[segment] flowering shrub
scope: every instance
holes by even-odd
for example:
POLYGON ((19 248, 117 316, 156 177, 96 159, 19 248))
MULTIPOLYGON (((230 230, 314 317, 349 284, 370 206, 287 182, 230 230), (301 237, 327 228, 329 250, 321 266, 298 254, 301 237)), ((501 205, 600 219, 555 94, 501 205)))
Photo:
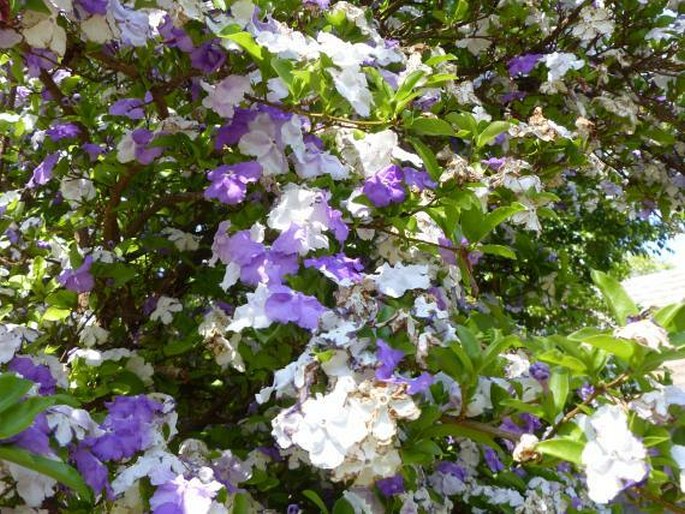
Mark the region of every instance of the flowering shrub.
POLYGON ((685 355, 685 304, 640 311, 609 272, 647 240, 660 241, 679 227, 685 195, 683 4, 662 0, 528 2, 261 0, 230 1, 4 0, 0 2, 0 75, 3 107, 0 122, 0 501, 3 512, 247 513, 615 512, 632 503, 643 512, 685 512, 685 391, 674 386, 664 363, 685 355))

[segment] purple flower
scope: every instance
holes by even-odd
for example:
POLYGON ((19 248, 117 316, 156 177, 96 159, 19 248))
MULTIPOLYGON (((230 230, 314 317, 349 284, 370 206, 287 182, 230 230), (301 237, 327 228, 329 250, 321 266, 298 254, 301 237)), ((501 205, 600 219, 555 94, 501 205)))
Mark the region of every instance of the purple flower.
POLYGON ((101 493, 103 489, 107 492, 107 496, 111 499, 113 495, 108 478, 108 468, 96 457, 92 453, 86 445, 81 444, 71 453, 71 457, 80 473, 83 477, 86 483, 93 491, 97 495, 101 493))
POLYGON ((222 66, 226 59, 226 54, 215 39, 204 43, 195 49, 190 53, 191 65, 195 68, 207 74, 217 70, 222 66))
POLYGON ((376 482, 376 485, 381 493, 385 496, 388 497, 399 495, 405 491, 404 481, 402 475, 394 475, 396 476, 381 479, 376 482))
POLYGON ((88 155, 91 162, 96 161, 101 154, 105 153, 105 149, 99 145, 94 143, 83 143, 82 148, 88 155))
POLYGON ((148 144, 153 140, 153 133, 147 129, 139 128, 132 132, 131 137, 136 145, 135 152, 135 157, 138 162, 145 165, 149 164, 162 154, 162 147, 148 146, 148 144))
POLYGON ((92 15, 106 15, 108 6, 109 0, 77 0, 77 5, 81 6, 86 12, 92 15))
POLYGON ((261 165, 255 161, 248 161, 231 165, 223 165, 216 169, 208 173, 207 178, 213 183, 205 190, 204 197, 208 199, 215 198, 224 203, 229 205, 233 205, 243 202, 246 196, 247 184, 255 182, 261 177, 262 171, 261 165))
POLYGON ((60 156, 59 152, 54 152, 56 153, 49 154, 34 170, 31 178, 27 184, 28 189, 33 189, 38 186, 46 184, 52 177, 53 170, 59 160, 60 156))
POLYGON ((249 132, 248 124, 254 119, 257 113, 243 108, 235 108, 233 118, 230 124, 225 125, 219 128, 216 135, 215 146, 215 150, 221 150, 226 146, 231 146, 236 145, 245 134, 249 132))
POLYGON ((504 466, 497 454, 492 448, 486 447, 484 450, 484 458, 488 466, 493 473, 497 473, 504 470, 504 466))
POLYGON ((453 462, 446 461, 442 461, 436 466, 436 470, 441 473, 450 475, 454 476, 465 483, 467 476, 466 470, 462 467, 453 462))
POLYGON ((531 72, 538 62, 543 56, 542 54, 525 54, 512 58, 508 63, 508 70, 511 77, 514 77, 518 75, 527 75, 531 72))
POLYGON ((158 487, 153 495, 150 499, 150 505, 153 514, 189 514, 193 512, 208 512, 211 506, 212 500, 216 495, 217 491, 223 487, 216 480, 205 484, 197 478, 186 480, 182 475, 178 475, 175 479, 170 480, 158 487))
POLYGON ((424 372, 417 377, 413 379, 407 379, 402 377, 399 381, 406 383, 408 386, 406 392, 410 395, 416 394, 427 391, 433 383, 435 379, 429 372, 424 372))
POLYGON ((499 158, 493 157, 486 160, 482 160, 481 162, 482 164, 487 166, 493 170, 495 171, 499 171, 501 167, 505 164, 506 160, 505 158, 499 158))
POLYGON ((586 401, 595 393, 595 389, 591 384, 587 383, 585 383, 577 392, 582 401, 586 401))
POLYGON ((329 8, 330 0, 303 0, 303 5, 307 5, 317 7, 322 10, 329 8))
POLYGON ((50 139, 55 142, 65 139, 77 137, 80 133, 80 129, 75 123, 67 122, 65 123, 60 123, 56 124, 45 132, 50 139))
POLYGON ((162 24, 158 26, 158 31, 163 40, 166 45, 172 48, 177 48, 183 52, 188 53, 192 52, 194 48, 192 40, 186 32, 181 28, 174 26, 170 17, 166 15, 162 24))
POLYGON ((327 277, 342 285, 348 285, 360 282, 363 278, 362 272, 363 268, 360 259, 354 259, 347 257, 343 252, 336 255, 330 255, 307 259, 303 262, 306 268, 314 268, 318 270, 327 277))
POLYGON ((385 207, 393 203, 399 203, 405 200, 406 195, 403 181, 404 177, 401 168, 395 165, 391 165, 375 174, 364 182, 363 188, 363 192, 375 207, 385 207))
MULTIPOLYGON (((449 250, 446 248, 442 248, 438 247, 438 252, 441 257, 446 264, 453 265, 457 265, 456 255, 454 251, 449 250)), ((443 246, 454 248, 453 242, 445 237, 439 237, 438 243, 443 246)))
POLYGON ((59 276, 57 280, 65 288, 78 293, 82 293, 90 291, 94 286, 94 279, 90 271, 93 260, 91 255, 86 256, 81 266, 75 270, 71 269, 64 270, 59 276))
POLYGON ((41 70, 50 70, 56 65, 57 59, 54 53, 46 49, 32 49, 29 53, 25 54, 24 58, 27 69, 28 76, 33 77, 38 77, 41 70))
POLYGON ((390 380, 395 369, 399 363, 403 358, 405 354, 403 351, 394 349, 383 340, 378 338, 377 343, 377 351, 376 355, 378 360, 381 364, 377 370, 375 375, 377 380, 390 380))
POLYGON ((11 443, 27 450, 33 453, 43 455, 53 455, 54 453, 50 445, 50 440, 49 436, 51 432, 44 413, 40 413, 34 420, 30 427, 24 430, 18 434, 6 440, 0 440, 3 443, 11 443))
POLYGON ((141 99, 135 98, 124 98, 116 101, 109 109, 109 114, 115 116, 125 116, 132 120, 139 120, 145 118, 145 113, 144 108, 145 104, 141 99))
POLYGON ((118 396, 111 402, 105 404, 108 409, 108 414, 101 426, 107 433, 96 438, 88 438, 83 441, 90 447, 94 455, 103 461, 121 460, 133 456, 136 452, 146 449, 153 441, 152 433, 153 429, 152 424, 156 417, 163 409, 162 405, 144 395, 130 397, 118 396))
POLYGON ((405 182, 409 187, 415 187, 421 191, 428 189, 432 190, 437 187, 437 183, 431 179, 430 175, 424 170, 420 170, 410 167, 404 167, 402 170, 405 182))
POLYGON ((550 378, 551 374, 549 367, 547 364, 540 362, 536 362, 529 367, 529 373, 533 378, 539 382, 546 382, 550 378))
POLYGON ((527 93, 520 91, 513 91, 503 94, 501 98, 501 103, 508 103, 514 101, 519 101, 524 99, 527 95, 527 93))
POLYGON ((10 371, 13 371, 28 380, 30 380, 40 385, 39 392, 42 395, 50 395, 55 393, 56 389, 57 381, 52 375, 49 368, 44 365, 37 365, 28 357, 17 356, 7 366, 10 371))
POLYGON ((275 286, 270 290, 271 294, 267 299, 265 303, 265 312, 267 317, 272 320, 282 323, 292 322, 305 329, 313 330, 317 328, 320 317, 326 310, 315 297, 309 296, 293 290, 285 286, 275 286))

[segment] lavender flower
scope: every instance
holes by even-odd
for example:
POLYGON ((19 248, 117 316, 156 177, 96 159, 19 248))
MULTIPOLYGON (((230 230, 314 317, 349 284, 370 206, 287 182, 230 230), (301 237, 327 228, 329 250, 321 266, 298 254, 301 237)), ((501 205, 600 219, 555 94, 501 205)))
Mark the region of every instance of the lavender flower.
POLYGON ((59 123, 46 130, 46 134, 54 143, 63 139, 75 138, 79 135, 81 131, 79 127, 75 123, 68 122, 64 123, 59 123))
POLYGON ((59 152, 54 152, 56 153, 49 154, 34 170, 31 178, 27 184, 28 189, 35 189, 37 186, 46 184, 52 177, 52 172, 59 160, 60 156, 59 152))
POLYGON ((270 294, 265 303, 265 311, 266 315, 269 319, 283 323, 287 323, 292 322, 305 329, 314 330, 318 325, 319 319, 325 309, 315 297, 309 296, 293 290, 285 286, 278 286, 271 288, 270 294))
POLYGON ((504 470, 504 465, 499 458, 496 452, 491 448, 488 447, 484 449, 484 458, 488 466, 493 473, 497 473, 504 470))
POLYGON ((96 457, 92 453, 86 445, 81 444, 71 452, 71 457, 86 483, 93 491, 97 495, 105 490, 109 499, 113 499, 113 493, 108 478, 108 468, 96 457))
POLYGON ((145 113, 144 108, 145 104, 140 98, 125 98, 116 101, 109 109, 109 114, 116 116, 125 116, 132 120, 139 120, 145 118, 145 113))
POLYGON ((153 514, 188 514, 192 512, 204 513, 209 512, 213 499, 222 487, 219 483, 213 480, 208 483, 203 483, 198 477, 187 481, 181 474, 159 486, 150 499, 150 505, 153 514))
POLYGON ((404 357, 404 352, 393 348, 382 339, 378 339, 377 344, 377 358, 381 365, 376 371, 376 379, 381 380, 390 380, 395 369, 399 363, 404 357))
POLYGON ((363 278, 362 272, 363 268, 360 259, 353 259, 348 257, 343 253, 337 253, 339 254, 307 259, 303 262, 306 268, 314 268, 333 280, 337 283, 345 286, 360 282, 363 278))
POLYGON ((451 475, 456 477, 463 482, 465 482, 467 477, 466 470, 462 467, 453 462, 446 461, 442 461, 436 466, 436 470, 441 473, 451 475))
POLYGON ((543 54, 525 54, 512 58, 508 63, 508 70, 511 77, 514 77, 518 75, 526 76, 530 73, 543 56, 543 54))
POLYGON ((109 0, 76 0, 76 4, 84 9, 88 14, 93 15, 106 15, 108 6, 109 0))
POLYGON ((50 395, 55 393, 56 389, 57 381, 52 375, 49 368, 43 365, 37 365, 28 357, 16 356, 8 365, 8 369, 20 375, 24 378, 32 381, 40 385, 39 392, 42 395, 50 395))
POLYGON ((183 52, 188 53, 192 52, 194 48, 192 40, 185 30, 179 27, 174 26, 170 17, 166 14, 162 24, 158 26, 158 31, 165 45, 172 48, 177 48, 183 52))
POLYGON ((34 420, 31 426, 18 434, 6 440, 0 440, 3 443, 10 443, 40 455, 53 455, 54 453, 50 445, 50 440, 49 436, 51 431, 45 414, 41 412, 34 420))

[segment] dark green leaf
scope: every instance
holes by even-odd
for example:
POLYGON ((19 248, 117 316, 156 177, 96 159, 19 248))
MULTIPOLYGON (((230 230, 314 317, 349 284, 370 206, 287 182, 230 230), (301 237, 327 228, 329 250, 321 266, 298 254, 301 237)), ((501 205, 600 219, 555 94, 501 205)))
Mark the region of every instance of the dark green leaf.
POLYGON ((8 408, 15 404, 30 390, 34 383, 20 378, 15 375, 9 373, 0 375, 0 413, 4 412, 8 408))

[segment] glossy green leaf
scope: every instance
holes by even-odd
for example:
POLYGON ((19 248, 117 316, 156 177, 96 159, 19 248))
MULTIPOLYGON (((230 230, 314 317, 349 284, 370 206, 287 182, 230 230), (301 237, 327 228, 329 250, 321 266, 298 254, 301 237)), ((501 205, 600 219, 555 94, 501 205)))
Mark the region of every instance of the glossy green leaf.
POLYGON ((482 147, 489 143, 502 133, 508 130, 510 126, 509 122, 501 121, 494 121, 487 126, 477 137, 476 144, 478 147, 482 147))
POLYGON ((22 379, 10 373, 0 375, 0 414, 16 403, 29 391, 34 384, 32 381, 22 379))
POLYGON ((584 443, 575 440, 565 439, 551 439, 549 440, 540 442, 536 446, 536 450, 542 454, 561 459, 579 465, 581 464, 581 458, 584 447, 584 443))
POLYGON ((455 134, 454 130, 450 124, 442 119, 434 118, 418 118, 413 121, 408 128, 412 132, 420 135, 437 136, 454 136, 455 134))
POLYGON ((315 491, 308 489, 302 492, 303 495, 318 507, 320 513, 325 514, 329 514, 329 511, 323 500, 321 498, 315 491))
POLYGON ((0 415, 0 439, 5 439, 13 436, 17 434, 30 426, 37 415, 49 407, 56 403, 56 398, 48 396, 37 396, 28 398, 5 409, 0 415))
POLYGON ((594 283, 599 288, 611 311, 616 321, 621 325, 625 325, 629 316, 638 315, 639 309, 617 280, 607 274, 597 270, 592 270, 591 275, 594 283))

